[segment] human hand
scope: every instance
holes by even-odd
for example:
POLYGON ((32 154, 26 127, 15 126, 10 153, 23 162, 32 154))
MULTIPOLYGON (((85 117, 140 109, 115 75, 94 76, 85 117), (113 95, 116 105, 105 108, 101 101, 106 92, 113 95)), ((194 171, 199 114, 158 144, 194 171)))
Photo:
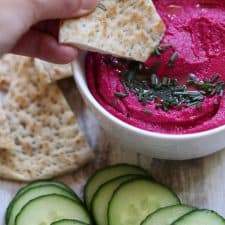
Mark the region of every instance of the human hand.
POLYGON ((59 19, 75 17, 81 16, 93 10, 99 0, 0 0, 1 7, 0 8, 0 29, 1 33, 0 38, 0 55, 11 52, 16 54, 40 58, 49 61, 57 63, 68 63, 74 59, 78 53, 76 48, 60 44, 57 41, 59 19))

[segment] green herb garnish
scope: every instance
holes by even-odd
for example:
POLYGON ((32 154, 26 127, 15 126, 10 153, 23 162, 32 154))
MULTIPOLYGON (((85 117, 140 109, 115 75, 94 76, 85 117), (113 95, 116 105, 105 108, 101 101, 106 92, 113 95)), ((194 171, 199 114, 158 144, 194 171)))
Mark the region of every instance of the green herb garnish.
MULTIPOLYGON (((189 74, 188 79, 184 85, 180 85, 177 79, 173 79, 168 77, 164 77, 160 78, 157 74, 157 69, 160 63, 157 61, 150 67, 145 66, 145 65, 135 61, 125 61, 125 66, 121 64, 121 62, 111 57, 110 60, 105 60, 105 63, 109 64, 115 68, 117 72, 121 75, 121 84, 123 85, 124 91, 120 92, 115 92, 114 95, 119 98, 123 98, 127 97, 131 93, 135 94, 139 102, 145 105, 149 102, 153 103, 156 109, 160 109, 166 112, 172 109, 176 109, 181 110, 188 107, 196 107, 197 109, 201 109, 203 101, 208 97, 210 98, 216 95, 223 98, 225 85, 224 81, 219 81, 220 76, 221 75, 217 73, 213 75, 211 79, 198 80, 197 76, 193 73, 189 74)), ((174 54, 172 55, 168 65, 171 67, 174 65, 175 61, 178 56, 178 52, 174 52, 174 54)), ((148 112, 148 110, 143 109, 142 112, 150 115, 153 112, 148 112)), ((219 101, 215 99, 214 104, 218 106, 219 101)), ((163 51, 159 49, 160 52, 163 51)))
POLYGON ((152 66, 150 69, 150 74, 152 74, 156 73, 156 72, 158 68, 160 63, 158 62, 160 61, 156 61, 152 66))
POLYGON ((178 52, 174 52, 169 61, 168 65, 169 67, 173 67, 178 56, 178 52))
POLYGON ((150 110, 146 109, 145 109, 141 110, 141 111, 146 114, 151 115, 153 114, 150 110))
POLYGON ((115 96, 120 98, 124 98, 128 96, 128 94, 120 92, 115 92, 114 94, 115 96))
POLYGON ((220 94, 221 92, 222 91, 223 91, 225 84, 224 82, 218 82, 215 88, 211 91, 210 95, 213 96, 216 94, 220 94))
POLYGON ((159 80, 156 74, 152 74, 151 77, 151 85, 152 87, 156 87, 159 83, 159 80))
POLYGON ((132 81, 136 73, 134 70, 129 70, 125 72, 121 75, 123 76, 126 81, 127 79, 130 83, 131 79, 132 81))
POLYGON ((156 55, 157 56, 161 56, 161 54, 165 52, 169 47, 174 47, 170 44, 166 44, 164 45, 158 46, 152 54, 151 53, 152 56, 156 55))
POLYGON ((162 81, 162 85, 165 86, 167 86, 169 83, 169 78, 168 77, 164 77, 162 81))
POLYGON ((216 73, 211 80, 211 83, 213 83, 217 82, 218 78, 219 80, 220 74, 218 73, 216 73))
POLYGON ((103 10, 103 11, 107 11, 107 9, 105 5, 101 3, 100 3, 96 6, 99 8, 103 10))

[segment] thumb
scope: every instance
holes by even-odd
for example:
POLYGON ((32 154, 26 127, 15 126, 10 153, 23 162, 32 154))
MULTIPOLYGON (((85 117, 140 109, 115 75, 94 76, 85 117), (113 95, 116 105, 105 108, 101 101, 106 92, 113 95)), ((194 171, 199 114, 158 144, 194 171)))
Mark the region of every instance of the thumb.
POLYGON ((77 17, 88 13, 93 10, 96 6, 98 4, 99 0, 34 0, 36 1, 31 1, 34 5, 33 4, 34 14, 35 19, 34 17, 35 22, 38 22, 43 20, 52 19, 64 19, 68 18, 77 17))

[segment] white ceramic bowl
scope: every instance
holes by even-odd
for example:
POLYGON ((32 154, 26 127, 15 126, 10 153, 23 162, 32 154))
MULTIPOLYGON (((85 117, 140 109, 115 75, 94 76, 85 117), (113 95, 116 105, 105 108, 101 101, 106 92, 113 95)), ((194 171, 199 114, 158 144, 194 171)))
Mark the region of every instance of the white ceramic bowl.
POLYGON ((176 135, 156 133, 143 130, 130 125, 116 118, 102 107, 95 99, 92 95, 87 85, 85 76, 84 65, 84 61, 85 53, 82 53, 78 59, 73 63, 74 77, 80 92, 86 104, 95 115, 102 127, 125 148, 132 150, 160 159, 181 160, 197 158, 214 153, 225 148, 225 126, 224 126, 204 132, 194 133, 195 134, 176 135))

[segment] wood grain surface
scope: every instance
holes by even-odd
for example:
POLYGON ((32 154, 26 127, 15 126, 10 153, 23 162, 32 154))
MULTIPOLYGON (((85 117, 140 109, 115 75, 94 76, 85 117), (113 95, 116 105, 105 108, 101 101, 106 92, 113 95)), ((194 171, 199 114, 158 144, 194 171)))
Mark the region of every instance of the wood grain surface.
MULTIPOLYGON (((182 201, 182 202, 203 208, 208 208, 216 211, 225 216, 225 150, 208 157, 200 159, 185 161, 171 161, 151 159, 151 158, 121 148, 117 142, 117 140, 112 140, 100 127, 94 117, 84 105, 78 92, 77 92, 72 79, 68 79, 60 82, 60 86, 64 92, 71 106, 78 118, 80 126, 85 133, 89 143, 95 152, 96 156, 95 161, 78 171, 55 179, 63 181, 69 185, 82 197, 82 189, 88 177, 98 168, 110 164, 121 162, 133 163, 144 167, 160 182, 169 186, 178 194, 182 201)), ((8 204, 18 189, 25 184, 1 180, 0 181, 0 225, 4 225, 4 215, 8 204)))

